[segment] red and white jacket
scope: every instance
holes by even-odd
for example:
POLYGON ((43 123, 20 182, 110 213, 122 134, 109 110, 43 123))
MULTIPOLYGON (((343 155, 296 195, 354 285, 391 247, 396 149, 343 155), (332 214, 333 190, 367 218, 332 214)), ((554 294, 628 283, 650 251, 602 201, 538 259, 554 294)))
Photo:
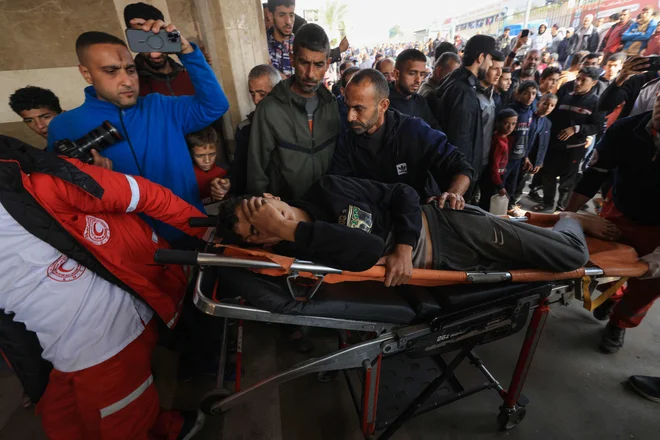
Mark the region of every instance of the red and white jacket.
POLYGON ((73 159, 55 157, 52 153, 43 152, 11 138, 0 136, 0 201, 10 214, 31 233, 111 282, 142 298, 170 328, 175 325, 186 289, 187 279, 182 267, 154 264, 154 254, 157 249, 170 248, 164 239, 158 239, 151 227, 137 215, 142 213, 179 229, 189 235, 201 238, 205 230, 188 227, 188 218, 205 216, 200 211, 176 196, 170 191, 143 178, 131 176, 88 165, 73 159))

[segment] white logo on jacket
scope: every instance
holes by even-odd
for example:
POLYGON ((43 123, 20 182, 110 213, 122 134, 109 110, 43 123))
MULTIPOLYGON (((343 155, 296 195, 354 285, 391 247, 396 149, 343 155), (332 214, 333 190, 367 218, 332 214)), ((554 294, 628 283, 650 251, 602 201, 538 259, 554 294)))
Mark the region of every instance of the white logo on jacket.
POLYGON ((108 224, 104 220, 88 215, 86 217, 86 225, 84 233, 84 236, 87 240, 96 245, 103 245, 108 242, 110 236, 110 232, 108 224))
POLYGON ((403 175, 407 174, 407 163, 396 164, 396 168, 398 175, 403 175))

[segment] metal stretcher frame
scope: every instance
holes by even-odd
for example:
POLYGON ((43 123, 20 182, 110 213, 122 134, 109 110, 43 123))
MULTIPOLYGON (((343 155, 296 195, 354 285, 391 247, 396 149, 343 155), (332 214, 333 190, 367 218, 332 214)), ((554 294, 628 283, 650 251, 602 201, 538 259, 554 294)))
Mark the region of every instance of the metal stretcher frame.
MULTIPOLYGON (((278 385, 303 375, 361 368, 364 374, 364 385, 361 403, 353 396, 360 414, 361 429, 365 438, 373 436, 376 429, 376 414, 382 357, 405 351, 410 341, 429 335, 444 324, 435 322, 410 325, 313 316, 279 314, 242 304, 233 304, 216 301, 204 295, 201 283, 206 266, 215 266, 252 269, 280 267, 277 263, 199 253, 195 262, 201 269, 196 281, 193 303, 203 313, 225 319, 217 388, 206 395, 199 406, 208 414, 222 413, 243 401, 265 386, 278 385), (367 332, 373 333, 375 338, 353 345, 345 346, 336 352, 310 360, 278 373, 234 394, 222 388, 227 348, 227 323, 229 319, 245 320, 367 332)), ((434 407, 443 406, 487 389, 494 389, 503 400, 498 417, 500 429, 512 429, 525 417, 527 400, 522 394, 522 389, 549 312, 549 305, 556 303, 566 304, 575 297, 582 298, 594 290, 597 283, 591 282, 592 278, 603 275, 603 271, 595 266, 585 269, 586 278, 553 282, 549 295, 544 297, 537 295, 523 300, 529 304, 531 315, 526 334, 509 387, 505 389, 488 370, 473 349, 480 343, 466 344, 448 364, 441 375, 430 383, 426 388, 398 418, 386 428, 378 439, 387 440, 409 419, 419 413, 423 404, 436 390, 448 381, 455 380, 454 371, 466 358, 486 377, 486 382, 453 395, 434 407)), ((291 268, 292 276, 297 276, 298 271, 322 276, 329 273, 341 273, 341 270, 308 262, 296 261, 291 268)), ((512 280, 509 272, 476 272, 469 274, 468 280, 475 284, 497 283, 512 280)), ((237 364, 237 377, 241 374, 237 364)), ((489 328, 484 333, 494 330, 489 328)))

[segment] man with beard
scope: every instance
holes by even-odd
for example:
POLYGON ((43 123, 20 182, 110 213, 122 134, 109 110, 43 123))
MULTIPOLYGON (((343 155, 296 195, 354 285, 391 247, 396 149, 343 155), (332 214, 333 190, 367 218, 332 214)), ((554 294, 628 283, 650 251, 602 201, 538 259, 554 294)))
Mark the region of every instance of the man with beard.
MULTIPOLYGON (((76 140, 108 121, 120 132, 124 140, 103 151, 102 155, 92 149, 94 164, 127 174, 144 177, 169 189, 178 196, 199 209, 203 209, 193 166, 184 135, 205 128, 222 116, 229 107, 228 101, 213 72, 200 49, 181 36, 182 49, 178 56, 189 74, 194 87, 194 95, 174 97, 153 93, 139 98, 139 81, 135 63, 123 40, 102 32, 86 32, 77 37, 76 46, 80 73, 90 86, 85 89, 85 101, 80 107, 63 113, 54 118, 49 126, 48 149, 53 152, 57 141, 65 139, 76 140)), ((147 20, 136 18, 131 21, 131 26, 141 26, 142 30, 157 33, 164 29, 169 32, 176 30, 174 24, 167 25, 161 20, 147 20)), ((156 238, 157 234, 171 242, 184 236, 181 232, 163 223, 153 223, 156 238)))
MULTIPOLYGON (((463 153, 473 169, 480 170, 483 158, 483 133, 481 109, 476 90, 479 81, 492 65, 492 54, 496 51, 494 38, 483 35, 475 35, 466 43, 463 59, 463 65, 449 76, 439 88, 437 93, 438 101, 436 116, 450 143, 463 153)), ((468 191, 467 198, 471 198, 476 182, 473 181, 470 191, 468 191)))
POLYGON ((462 196, 469 187, 472 171, 463 154, 448 142, 445 134, 431 128, 419 118, 414 118, 390 109, 389 90, 388 84, 383 75, 372 69, 365 69, 355 74, 347 86, 345 92, 345 102, 348 109, 348 122, 351 128, 343 135, 333 159, 329 174, 368 179, 386 183, 404 183, 413 187, 423 201, 437 197, 439 207, 444 207, 446 201, 454 209, 462 209, 465 203, 462 196), (428 176, 433 177, 433 182, 428 183, 428 176))
POLYGON ((268 0, 268 7, 271 13, 273 24, 272 28, 267 29, 267 42, 271 65, 281 72, 282 76, 286 78, 290 76, 294 73, 290 58, 291 51, 294 39, 293 29, 295 20, 295 0, 268 0))
POLYGON ((593 20, 594 16, 591 14, 587 14, 584 18, 581 27, 577 29, 571 38, 569 49, 569 54, 573 54, 580 51, 596 52, 599 44, 599 35, 597 29, 593 24, 593 20))
MULTIPOLYGON (((540 83, 541 75, 538 69, 540 61, 541 55, 540 51, 536 50, 531 50, 527 52, 520 69, 512 73, 512 83, 509 91, 508 102, 513 102, 513 93, 523 81, 533 81, 538 84, 540 83)), ((523 38, 519 38, 516 44, 508 56, 504 66, 506 67, 510 67, 515 59, 517 53, 526 42, 528 37, 523 38)))
POLYGON ((396 59, 394 74, 395 82, 390 84, 390 107, 402 113, 407 115, 421 118, 434 129, 440 129, 439 125, 437 121, 434 117, 424 97, 417 93, 424 79, 426 64, 426 57, 422 52, 415 49, 406 49, 396 59))
MULTIPOLYGON (((151 93, 159 93, 163 95, 176 96, 194 95, 194 88, 187 71, 184 67, 166 54, 158 52, 151 52, 147 53, 139 53, 134 59, 139 78, 140 96, 145 96, 151 93)), ((124 10, 124 19, 127 28, 140 29, 139 25, 131 26, 131 20, 137 18, 145 20, 164 20, 164 14, 154 6, 140 2, 127 5, 124 10)))
POLYGON ((340 119, 336 98, 321 84, 330 63, 330 50, 328 38, 323 29, 315 24, 307 24, 300 28, 293 45, 292 62, 296 72, 293 76, 279 83, 258 105, 253 118, 248 151, 247 170, 247 191, 252 194, 271 193, 284 197, 300 197, 310 185, 324 174, 329 167, 340 131, 340 119))

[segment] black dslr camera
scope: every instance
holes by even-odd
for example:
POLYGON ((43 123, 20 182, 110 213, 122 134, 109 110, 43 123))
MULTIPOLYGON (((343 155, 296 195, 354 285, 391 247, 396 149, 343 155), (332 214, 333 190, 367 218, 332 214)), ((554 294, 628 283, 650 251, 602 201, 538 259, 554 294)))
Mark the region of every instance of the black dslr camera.
POLYGON ((72 141, 67 139, 60 140, 55 143, 55 150, 58 154, 77 159, 89 164, 93 164, 94 160, 90 152, 93 148, 98 152, 123 140, 123 136, 119 132, 107 119, 103 124, 91 131, 76 141, 72 141))

